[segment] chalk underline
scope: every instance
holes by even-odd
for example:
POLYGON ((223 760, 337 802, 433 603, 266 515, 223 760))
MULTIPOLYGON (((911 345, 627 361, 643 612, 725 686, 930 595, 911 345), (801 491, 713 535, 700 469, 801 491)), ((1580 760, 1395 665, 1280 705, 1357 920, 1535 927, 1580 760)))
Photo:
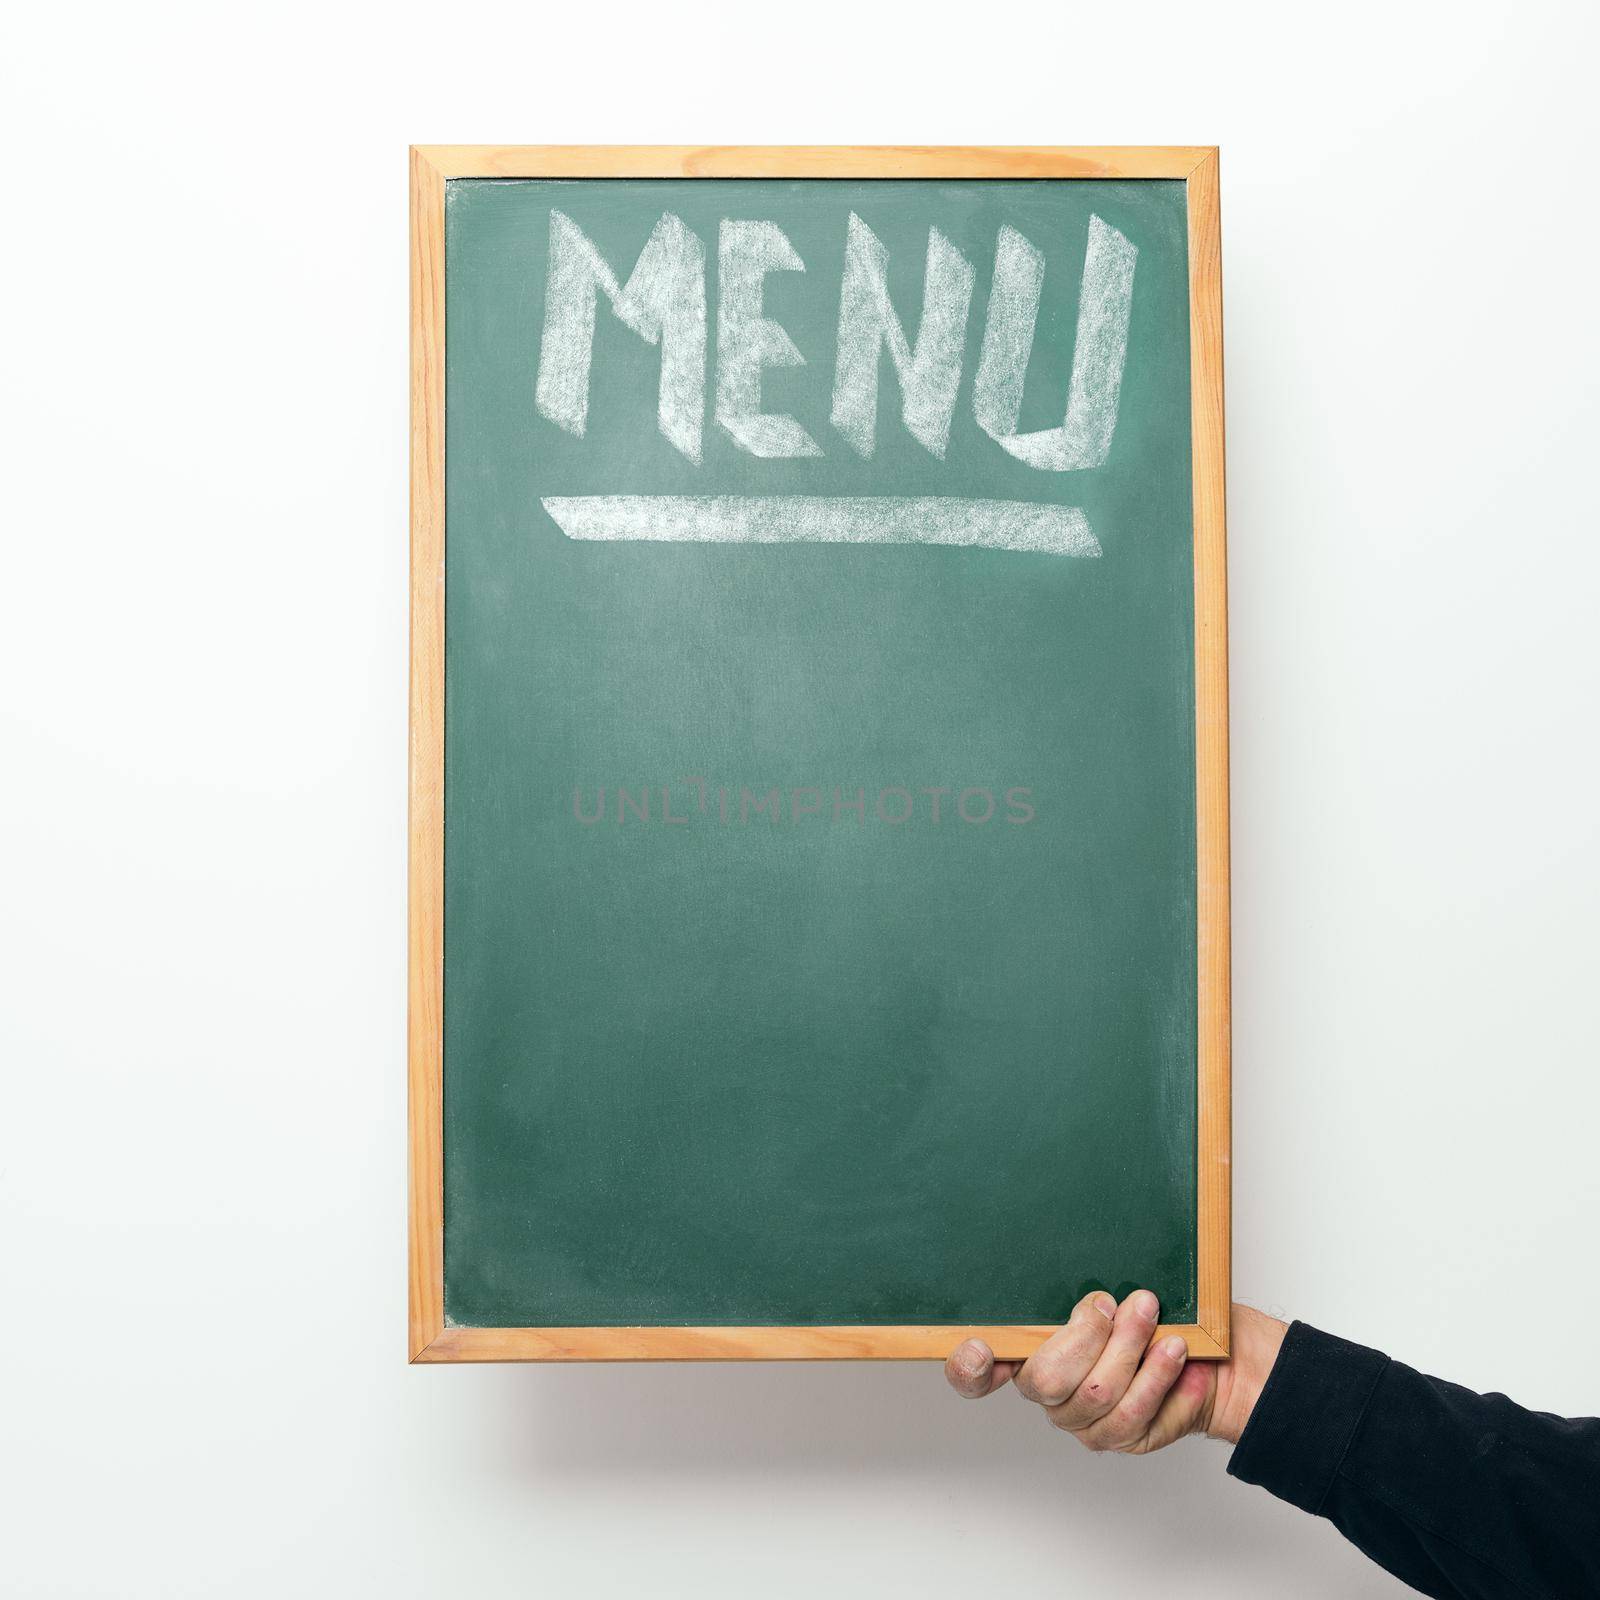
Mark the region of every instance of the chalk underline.
POLYGON ((828 542, 863 544, 918 544, 973 547, 1096 558, 1103 553, 1085 514, 1080 508, 1019 501, 938 497, 893 497, 608 495, 542 498, 541 504, 564 534, 572 540, 740 543, 828 542))

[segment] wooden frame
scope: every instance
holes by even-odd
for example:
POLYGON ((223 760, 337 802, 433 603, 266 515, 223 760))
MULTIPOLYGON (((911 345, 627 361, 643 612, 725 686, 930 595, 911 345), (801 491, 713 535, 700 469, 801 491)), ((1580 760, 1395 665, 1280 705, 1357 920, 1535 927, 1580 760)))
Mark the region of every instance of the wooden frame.
POLYGON ((411 606, 409 902, 409 1352, 411 1361, 944 1358, 963 1337, 981 1335, 1003 1359, 1027 1356, 1054 1330, 1047 1326, 909 1326, 470 1328, 447 1326, 444 1319, 442 1122, 445 532, 444 201, 446 180, 465 177, 1166 178, 1187 183, 1191 349, 1195 636, 1198 947, 1198 1218, 1197 1322, 1157 1330, 1185 1336, 1192 1357, 1223 1358, 1230 1349, 1230 915, 1224 438, 1218 154, 1212 147, 994 148, 422 146, 411 149, 411 606))

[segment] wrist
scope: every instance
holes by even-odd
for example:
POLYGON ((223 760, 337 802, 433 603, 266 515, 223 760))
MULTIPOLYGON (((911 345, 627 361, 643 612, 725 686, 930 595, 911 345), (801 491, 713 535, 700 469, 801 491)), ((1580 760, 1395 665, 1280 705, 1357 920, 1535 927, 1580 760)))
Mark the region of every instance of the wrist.
POLYGON ((1231 1356, 1218 1370, 1215 1399, 1206 1429, 1209 1437, 1237 1444, 1278 1356, 1288 1325, 1252 1308, 1237 1304, 1232 1307, 1231 1356))

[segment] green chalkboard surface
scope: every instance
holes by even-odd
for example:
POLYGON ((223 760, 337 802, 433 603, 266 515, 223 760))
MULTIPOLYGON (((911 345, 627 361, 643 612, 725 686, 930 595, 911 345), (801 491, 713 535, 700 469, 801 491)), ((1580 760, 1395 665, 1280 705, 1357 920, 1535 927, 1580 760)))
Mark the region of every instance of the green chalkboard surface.
POLYGON ((1186 189, 1182 181, 458 180, 445 198, 444 1312, 456 1327, 1050 1323, 1090 1287, 1155 1289, 1169 1324, 1196 1316, 1197 973, 1194 574, 1186 189))

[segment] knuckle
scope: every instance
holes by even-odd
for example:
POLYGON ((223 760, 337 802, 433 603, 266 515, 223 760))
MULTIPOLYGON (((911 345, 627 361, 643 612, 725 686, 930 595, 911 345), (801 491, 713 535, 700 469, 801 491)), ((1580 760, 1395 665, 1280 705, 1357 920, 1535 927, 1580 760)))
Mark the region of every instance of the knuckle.
POLYGON ((1108 1437, 1115 1439, 1119 1447, 1125 1446, 1142 1435, 1146 1430, 1151 1416, 1142 1405, 1118 1407, 1108 1415, 1103 1424, 1108 1437))
POLYGON ((1092 1377, 1082 1385, 1073 1400, 1083 1424, 1099 1421, 1113 1409, 1119 1394, 1103 1377, 1092 1377))
POLYGON ((1117 1413, 1133 1431, 1142 1431, 1154 1417, 1159 1406, 1159 1396, 1141 1396, 1131 1398, 1118 1408, 1117 1413))
POLYGON ((1096 1419, 1094 1413, 1085 1407, 1079 1394, 1075 1394, 1056 1407, 1060 1420, 1059 1425, 1068 1431, 1078 1432, 1090 1426, 1096 1419))
POLYGON ((1053 1357, 1062 1372, 1071 1372, 1075 1384, 1092 1369, 1105 1344, 1105 1333, 1091 1324, 1086 1323, 1071 1326, 1067 1334, 1053 1350, 1053 1357))
POLYGON ((1046 1351, 1036 1356, 1032 1365, 1031 1385, 1035 1392, 1035 1397, 1047 1403, 1055 1403, 1064 1398, 1067 1375, 1062 1357, 1054 1351, 1046 1351))
POLYGON ((1026 1397, 1042 1404, 1060 1404, 1073 1395, 1087 1372, 1091 1371, 1104 1348, 1109 1325, 1096 1311, 1089 1319, 1071 1321, 1034 1354, 1018 1375, 1018 1386, 1026 1397))
POLYGON ((1142 1363, 1145 1353, 1145 1344, 1142 1339, 1132 1338, 1115 1342, 1106 1352, 1105 1370, 1097 1375, 1109 1387, 1114 1387, 1119 1390, 1126 1388, 1142 1363))
POLYGON ((1130 1448, 1145 1430, 1141 1422, 1127 1414, 1119 1407, 1096 1422, 1086 1433, 1093 1439, 1096 1448, 1105 1451, 1124 1451, 1130 1448))

